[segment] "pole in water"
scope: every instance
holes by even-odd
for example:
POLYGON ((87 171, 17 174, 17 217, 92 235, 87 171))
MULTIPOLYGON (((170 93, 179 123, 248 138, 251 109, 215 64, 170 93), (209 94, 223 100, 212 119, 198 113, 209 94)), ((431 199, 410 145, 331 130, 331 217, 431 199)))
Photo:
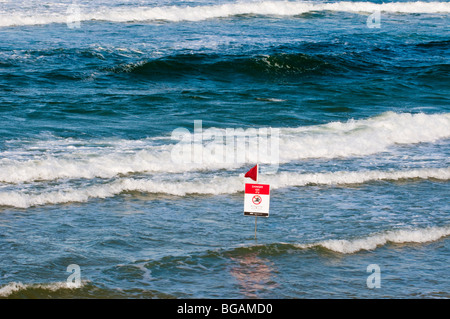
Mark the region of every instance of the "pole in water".
POLYGON ((255 214, 255 241, 257 238, 256 234, 257 228, 257 217, 255 214))
MULTIPOLYGON (((257 216, 255 213, 255 241, 257 238, 256 234, 257 226, 257 216)), ((259 171, 259 166, 260 165, 256 164, 257 169, 256 178, 256 183, 258 183, 259 171)))

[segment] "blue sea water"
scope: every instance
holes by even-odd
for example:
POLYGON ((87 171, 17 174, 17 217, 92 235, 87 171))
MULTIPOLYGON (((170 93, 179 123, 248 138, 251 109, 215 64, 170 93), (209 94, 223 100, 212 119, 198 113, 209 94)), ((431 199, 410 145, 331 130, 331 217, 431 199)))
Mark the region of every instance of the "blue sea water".
POLYGON ((450 224, 449 218, 450 164, 450 1, 243 1, 175 0, 54 1, 2 0, 0 4, 0 298, 449 298, 450 224), (245 173, 259 161, 261 183, 271 184, 270 217, 257 219, 257 240, 254 236, 255 218, 243 215, 245 173), (276 136, 272 158, 257 158, 251 150, 266 130, 276 136), (78 264, 81 284, 68 283, 68 266, 78 264), (247 144, 228 143, 226 137, 237 140, 242 133, 247 144), (194 145, 188 152, 173 152, 180 145, 194 145), (218 150, 226 150, 233 158, 227 162, 218 150), (188 132, 186 140, 176 132, 188 132))

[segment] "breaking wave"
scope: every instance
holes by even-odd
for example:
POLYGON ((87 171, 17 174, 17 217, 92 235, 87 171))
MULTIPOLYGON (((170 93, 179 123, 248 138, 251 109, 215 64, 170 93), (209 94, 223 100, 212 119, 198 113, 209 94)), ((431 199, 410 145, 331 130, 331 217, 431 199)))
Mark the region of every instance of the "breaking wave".
MULTIPOLYGON (((121 178, 109 183, 93 185, 82 189, 76 187, 64 190, 52 191, 37 194, 11 191, 0 192, 0 206, 10 206, 20 208, 27 208, 32 206, 76 202, 85 202, 91 199, 112 197, 125 192, 137 192, 183 196, 195 194, 216 195, 237 193, 243 191, 244 178, 242 173, 239 177, 218 177, 198 179, 193 181, 158 181, 146 179, 121 178)), ((389 172, 379 171, 337 172, 327 173, 297 173, 283 172, 276 175, 265 175, 260 182, 270 184, 272 189, 297 186, 316 185, 345 185, 358 184, 376 181, 395 181, 409 179, 433 179, 446 181, 450 179, 450 167, 440 169, 420 169, 401 171, 393 171, 389 172)))
POLYGON ((47 294, 65 290, 72 291, 76 289, 82 288, 85 284, 82 280, 81 285, 76 285, 75 283, 63 282, 58 282, 37 284, 25 284, 21 282, 12 282, 4 286, 0 287, 0 298, 10 297, 16 295, 24 297, 31 297, 34 295, 42 296, 47 294))
POLYGON ((365 250, 372 250, 390 243, 396 244, 415 243, 425 243, 435 241, 450 235, 450 226, 444 227, 433 227, 421 229, 404 229, 388 231, 381 233, 370 235, 366 237, 349 240, 327 240, 320 242, 309 244, 302 244, 294 245, 298 248, 305 249, 320 247, 336 252, 344 254, 350 254, 365 250))
POLYGON ((161 6, 150 7, 146 6, 122 8, 90 8, 81 6, 73 8, 68 5, 65 12, 53 13, 46 12, 36 13, 34 8, 33 13, 23 12, 12 13, 6 11, 0 13, 0 26, 9 26, 32 25, 56 23, 70 23, 74 21, 89 21, 94 20, 120 22, 156 21, 160 20, 174 22, 183 21, 198 21, 244 15, 275 16, 293 16, 305 13, 319 11, 370 13, 376 11, 413 14, 420 13, 450 13, 450 2, 424 2, 420 1, 408 2, 378 3, 341 1, 332 3, 323 3, 300 1, 262 1, 260 2, 240 2, 217 5, 177 6, 161 6))
MULTIPOLYGON (((203 138, 203 143, 199 144, 202 161, 194 162, 190 152, 183 152, 182 146, 188 145, 188 151, 193 144, 184 144, 172 137, 164 136, 134 141, 128 140, 94 140, 82 141, 70 139, 65 140, 41 141, 26 144, 24 149, 0 153, 0 182, 5 183, 18 184, 26 182, 84 178, 111 178, 119 176, 140 173, 180 173, 192 171, 211 171, 219 169, 233 169, 256 162, 270 164, 276 162, 281 164, 303 159, 320 158, 326 159, 365 156, 386 151, 398 144, 409 144, 431 142, 450 137, 450 113, 430 115, 388 112, 373 118, 330 123, 321 125, 292 128, 280 128, 277 135, 269 142, 277 152, 258 153, 252 152, 250 145, 256 145, 260 137, 257 130, 237 130, 233 132, 233 143, 229 143, 225 138, 212 140, 205 138, 209 130, 194 131, 188 136, 191 142, 203 138), (223 157, 227 154, 244 154, 241 161, 228 161, 223 157), (247 143, 238 143, 236 138, 240 135, 245 136, 247 143), (222 153, 213 150, 223 149, 222 153)), ((228 133, 225 129, 216 129, 214 132, 223 137, 228 133)))
POLYGON ((295 249, 306 250, 327 250, 335 253, 344 254, 352 254, 364 251, 371 251, 390 244, 421 244, 433 242, 450 236, 450 226, 432 226, 434 227, 414 228, 390 230, 371 234, 352 239, 333 239, 313 242, 308 244, 290 243, 280 242, 282 243, 276 243, 240 246, 220 254, 225 255, 237 256, 253 254, 276 255, 290 253, 295 249))

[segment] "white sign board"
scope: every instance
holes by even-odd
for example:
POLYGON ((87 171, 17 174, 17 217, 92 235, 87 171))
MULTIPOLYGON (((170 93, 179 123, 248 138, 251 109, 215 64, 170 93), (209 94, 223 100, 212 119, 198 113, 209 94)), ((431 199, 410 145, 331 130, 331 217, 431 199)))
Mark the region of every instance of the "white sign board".
POLYGON ((269 216, 270 196, 270 184, 245 184, 244 207, 244 215, 249 216, 258 216, 267 217, 269 216))

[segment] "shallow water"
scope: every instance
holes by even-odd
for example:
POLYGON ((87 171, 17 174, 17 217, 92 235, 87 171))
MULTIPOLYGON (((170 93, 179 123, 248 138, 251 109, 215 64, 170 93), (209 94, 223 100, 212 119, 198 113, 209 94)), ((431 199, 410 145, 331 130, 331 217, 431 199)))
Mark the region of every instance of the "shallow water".
POLYGON ((31 1, 0 1, 0 298, 450 298, 450 283, 446 271, 450 255, 449 192, 450 119, 449 104, 449 2, 368 2, 188 1, 48 1, 44 4, 31 1), (254 236, 255 218, 243 216, 244 175, 256 162, 260 163, 260 182, 271 184, 270 217, 257 219, 257 240, 254 236), (67 285, 69 264, 79 265, 81 285, 67 285), (380 288, 371 288, 368 279, 373 265, 379 265, 380 288), (380 28, 368 28, 367 18, 380 9, 380 28), (269 136, 268 153, 255 153, 254 148, 269 136))

